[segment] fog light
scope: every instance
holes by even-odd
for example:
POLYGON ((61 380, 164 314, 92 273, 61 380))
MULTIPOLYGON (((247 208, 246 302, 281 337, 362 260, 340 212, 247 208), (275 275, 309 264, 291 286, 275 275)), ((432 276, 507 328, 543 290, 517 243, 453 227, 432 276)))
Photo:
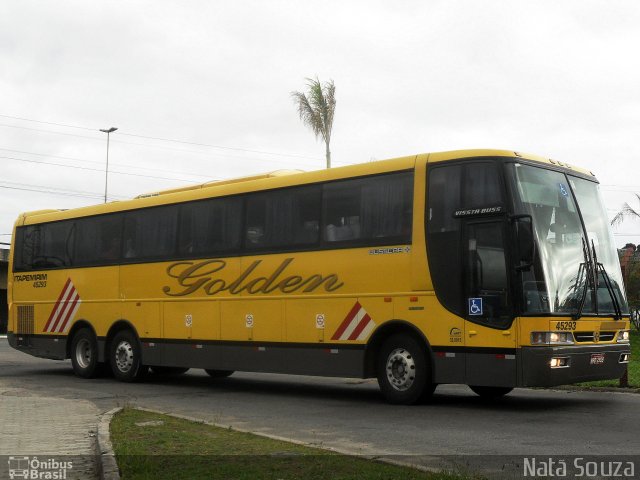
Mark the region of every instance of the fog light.
POLYGON ((622 353, 624 354, 621 354, 619 359, 619 363, 629 363, 630 358, 630 354, 626 353, 622 353))
POLYGON ((550 367, 553 368, 565 368, 569 366, 569 358, 567 357, 552 357, 550 361, 550 367))

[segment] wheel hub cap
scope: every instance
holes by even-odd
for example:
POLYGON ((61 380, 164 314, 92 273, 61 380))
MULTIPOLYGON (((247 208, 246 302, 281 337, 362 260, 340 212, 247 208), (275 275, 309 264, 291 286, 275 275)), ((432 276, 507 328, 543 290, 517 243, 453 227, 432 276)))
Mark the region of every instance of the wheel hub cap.
POLYGON ((415 362, 410 352, 403 348, 399 348, 392 351, 388 357, 386 367, 387 377, 391 386, 398 391, 404 391, 409 389, 415 381, 415 362))
POLYGON ((116 365, 119 370, 124 373, 128 372, 132 368, 134 358, 133 353, 133 349, 130 343, 126 341, 121 341, 118 345, 116 349, 115 355, 115 359, 116 365))
POLYGON ((85 339, 81 339, 78 343, 76 347, 76 362, 82 369, 86 369, 90 365, 91 361, 92 353, 90 342, 85 339))

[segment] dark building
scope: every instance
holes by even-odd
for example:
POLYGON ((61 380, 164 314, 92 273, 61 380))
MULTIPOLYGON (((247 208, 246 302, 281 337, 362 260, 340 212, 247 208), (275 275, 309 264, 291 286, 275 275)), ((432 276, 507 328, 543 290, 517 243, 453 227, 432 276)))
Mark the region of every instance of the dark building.
POLYGON ((0 334, 7 333, 8 317, 7 286, 9 251, 8 249, 0 249, 0 334))

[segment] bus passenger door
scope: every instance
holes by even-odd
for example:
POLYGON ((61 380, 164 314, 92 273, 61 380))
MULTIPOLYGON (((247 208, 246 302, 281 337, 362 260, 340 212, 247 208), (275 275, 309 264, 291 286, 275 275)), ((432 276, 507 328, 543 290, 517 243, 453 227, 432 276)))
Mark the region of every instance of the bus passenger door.
POLYGON ((512 299, 509 293, 508 261, 505 249, 506 239, 506 224, 503 217, 490 219, 469 220, 465 222, 463 247, 465 248, 463 273, 465 285, 466 315, 467 323, 465 331, 466 339, 466 378, 468 384, 484 386, 515 386, 517 378, 516 359, 515 355, 516 339, 515 329, 512 324, 512 299))

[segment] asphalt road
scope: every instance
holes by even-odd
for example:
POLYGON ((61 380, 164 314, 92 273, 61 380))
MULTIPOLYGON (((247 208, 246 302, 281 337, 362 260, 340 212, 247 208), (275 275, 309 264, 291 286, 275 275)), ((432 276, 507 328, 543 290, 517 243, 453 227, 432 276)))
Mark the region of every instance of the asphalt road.
POLYGON ((109 377, 89 380, 77 378, 72 372, 70 362, 38 359, 11 349, 4 339, 0 339, 0 386, 26 390, 24 394, 88 400, 104 412, 116 406, 130 405, 177 413, 239 428, 260 432, 365 455, 398 457, 401 461, 429 466, 440 466, 452 462, 474 465, 518 461, 525 457, 611 455, 620 460, 640 454, 640 395, 624 393, 604 393, 517 389, 501 400, 483 401, 464 386, 439 386, 430 404, 417 406, 392 406, 384 403, 374 380, 342 379, 243 373, 237 373, 227 379, 212 379, 200 370, 192 370, 184 375, 173 377, 151 376, 142 384, 123 384, 109 377))

